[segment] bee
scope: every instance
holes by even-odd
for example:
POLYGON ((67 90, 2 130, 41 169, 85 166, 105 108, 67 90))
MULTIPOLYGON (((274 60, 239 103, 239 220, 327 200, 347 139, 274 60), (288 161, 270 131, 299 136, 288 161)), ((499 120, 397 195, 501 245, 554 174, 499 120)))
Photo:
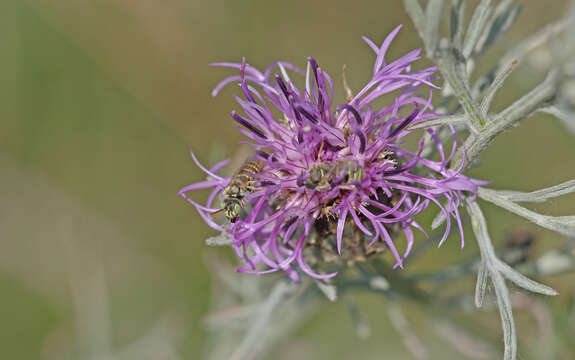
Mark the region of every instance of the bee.
POLYGON ((312 165, 307 172, 307 176, 303 182, 303 183, 308 189, 322 192, 327 191, 333 187, 337 186, 341 189, 346 190, 353 190, 358 182, 364 178, 364 171, 355 161, 343 158, 336 161, 335 165, 324 162, 320 162, 312 165))
POLYGON ((264 163, 253 159, 247 159, 237 171, 235 172, 230 181, 223 191, 223 208, 217 211, 213 214, 223 211, 226 217, 233 223, 237 220, 242 209, 246 204, 244 197, 255 189, 254 185, 257 181, 254 176, 260 172, 264 165, 264 163))
POLYGON ((307 176, 303 183, 308 189, 322 192, 330 189, 331 183, 333 179, 333 167, 328 163, 324 162, 321 162, 311 165, 307 173, 307 176))
POLYGON ((393 151, 389 150, 384 150, 378 154, 376 159, 381 161, 392 163, 394 166, 397 165, 397 160, 393 151))
POLYGON ((339 189, 349 190, 353 190, 355 187, 354 183, 358 183, 363 179, 365 174, 362 167, 354 161, 346 158, 340 158, 336 163, 334 169, 335 173, 333 177, 336 179, 340 178, 340 184, 338 184, 339 189))

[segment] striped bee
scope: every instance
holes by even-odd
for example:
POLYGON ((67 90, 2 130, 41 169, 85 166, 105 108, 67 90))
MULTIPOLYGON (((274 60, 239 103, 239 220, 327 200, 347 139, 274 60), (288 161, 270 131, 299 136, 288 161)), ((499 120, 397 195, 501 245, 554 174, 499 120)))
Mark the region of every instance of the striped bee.
POLYGON ((307 176, 305 180, 304 179, 304 184, 308 189, 322 192, 329 190, 333 176, 333 169, 331 165, 327 163, 323 162, 319 162, 312 165, 307 172, 307 176))
POLYGON ((246 204, 244 197, 255 189, 254 185, 257 180, 255 179, 254 175, 258 174, 263 167, 265 163, 252 159, 247 159, 235 173, 228 184, 223 191, 223 201, 224 205, 222 209, 218 210, 216 213, 223 211, 225 215, 232 223, 236 221, 242 209, 246 204))
POLYGON ((365 174, 361 166, 354 161, 346 158, 342 158, 337 161, 334 169, 335 173, 334 175, 334 179, 341 178, 341 182, 338 186, 342 189, 355 189, 353 183, 356 183, 362 180, 365 174))
POLYGON ((335 165, 324 162, 320 162, 312 165, 307 172, 307 176, 304 181, 304 185, 309 189, 319 191, 326 191, 337 185, 342 190, 352 190, 356 188, 354 184, 362 180, 364 176, 364 171, 355 161, 343 158, 336 161, 335 165))

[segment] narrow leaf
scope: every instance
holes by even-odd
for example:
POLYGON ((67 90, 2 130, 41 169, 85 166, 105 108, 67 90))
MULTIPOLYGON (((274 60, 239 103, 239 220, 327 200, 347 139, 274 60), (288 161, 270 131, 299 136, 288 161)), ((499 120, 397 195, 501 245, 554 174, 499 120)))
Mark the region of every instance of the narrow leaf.
POLYGON ((515 360, 517 355, 517 336, 512 311, 512 307, 508 290, 505 284, 503 277, 498 273, 494 271, 491 275, 493 285, 500 314, 504 336, 504 360, 515 360))
POLYGON ((491 24, 488 32, 486 32, 487 35, 482 42, 480 40, 480 47, 479 51, 482 52, 486 50, 495 43, 498 38, 507 30, 508 30, 519 14, 522 8, 522 5, 518 5, 502 14, 497 16, 491 24))
POLYGON ((333 284, 331 284, 321 280, 316 280, 315 283, 320 290, 326 297, 329 301, 334 302, 337 300, 337 287, 333 284))
POLYGON ((400 338, 407 349, 415 359, 422 360, 429 358, 428 350, 426 346, 413 330, 400 305, 395 302, 390 302, 387 307, 387 313, 390 320, 391 324, 400 336, 400 338))
POLYGON ((495 266, 502 275, 506 278, 514 283, 518 286, 535 293, 552 296, 558 295, 557 291, 550 287, 539 283, 528 278, 517 271, 508 265, 501 261, 496 261, 495 266))
POLYGON ((364 340, 371 336, 371 327, 369 322, 366 317, 362 314, 354 300, 349 296, 344 296, 343 301, 347 308, 352 318, 357 336, 359 339, 364 340))
POLYGON ((516 67, 519 61, 515 60, 509 64, 496 75, 491 85, 488 89, 480 105, 480 110, 483 115, 487 115, 491 102, 495 94, 501 87, 506 79, 516 67))
POLYGON ((560 184, 531 192, 503 191, 497 191, 498 194, 507 200, 517 202, 543 202, 548 199, 564 195, 570 193, 575 192, 575 178, 574 180, 570 180, 560 184))
POLYGON ((472 95, 469 85, 469 80, 465 71, 461 63, 456 58, 453 51, 442 53, 437 60, 437 65, 445 80, 449 85, 453 91, 455 96, 465 111, 465 113, 469 119, 468 126, 473 133, 478 133, 483 127, 486 122, 479 110, 479 107, 472 95))
POLYGON ((426 16, 426 26, 425 37, 424 41, 428 57, 432 57, 434 52, 437 47, 439 36, 439 23, 441 18, 443 6, 443 0, 429 0, 427 4, 425 18, 426 16))
POLYGON ((205 241, 206 245, 211 246, 223 246, 230 245, 232 244, 232 240, 230 234, 226 232, 223 232, 218 235, 213 237, 207 238, 205 241))
POLYGON ((478 308, 482 307, 487 285, 488 275, 488 270, 486 262, 482 260, 479 267, 477 281, 476 280, 475 299, 475 306, 478 308))
POLYGON ((529 92, 523 96, 497 115, 495 122, 501 122, 506 127, 510 126, 529 115, 533 112, 537 110, 556 93, 558 76, 556 71, 550 71, 545 80, 529 92))
POLYGON ((295 284, 284 281, 279 281, 274 287, 266 300, 259 308, 260 311, 258 315, 251 323, 241 342, 237 347, 231 357, 232 360, 242 360, 250 358, 255 358, 256 354, 261 350, 262 345, 261 338, 266 335, 269 330, 269 325, 272 321, 276 311, 284 304, 297 288, 295 284))
POLYGON ((450 12, 450 23, 451 35, 452 47, 459 50, 461 47, 461 41, 463 29, 464 20, 465 0, 452 0, 452 6, 450 12))
POLYGON ((488 19, 491 9, 491 0, 481 0, 474 10, 473 14, 466 32, 465 38, 463 44, 462 53, 466 58, 470 56, 474 47, 484 30, 485 25, 488 19))
POLYGON ((439 211, 439 212, 435 217, 432 222, 431 226, 432 230, 434 230, 436 229, 444 223, 446 219, 446 216, 444 212, 443 211, 439 211))
POLYGON ((479 188, 478 193, 479 197, 500 207, 525 218, 540 226, 568 236, 575 236, 575 216, 549 216, 540 214, 525 208, 515 203, 504 198, 496 191, 483 188, 479 188))
POLYGON ((554 23, 548 24, 534 33, 524 38, 506 52, 499 61, 499 64, 506 64, 510 62, 514 59, 522 59, 530 52, 538 47, 549 43, 549 40, 556 36, 567 28, 569 21, 564 18, 554 23))
POLYGON ((421 39, 424 40, 426 39, 425 31, 426 29, 426 21, 425 17, 424 12, 418 0, 404 0, 403 2, 407 12, 411 19, 421 39))
POLYGON ((496 353, 490 344, 483 340, 478 338, 476 334, 472 334, 450 322, 442 318, 442 319, 436 318, 438 319, 433 319, 433 327, 437 330, 437 334, 446 342, 468 358, 475 359, 493 359, 497 358, 496 353))

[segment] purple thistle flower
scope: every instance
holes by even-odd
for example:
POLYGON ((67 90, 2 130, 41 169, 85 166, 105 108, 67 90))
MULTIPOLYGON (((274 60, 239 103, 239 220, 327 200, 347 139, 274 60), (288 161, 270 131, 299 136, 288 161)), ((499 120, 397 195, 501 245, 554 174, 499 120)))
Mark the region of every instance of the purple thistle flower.
POLYGON ((402 140, 409 132, 408 125, 436 116, 431 105, 434 68, 413 71, 410 64, 419 59, 420 49, 414 50, 389 63, 385 59, 386 50, 402 26, 397 26, 378 47, 369 39, 363 38, 376 54, 372 79, 346 103, 333 107, 334 85, 330 76, 320 68, 313 58, 308 58, 304 89, 298 88, 288 74, 304 75, 302 71, 289 63, 276 62, 262 72, 245 63, 216 63, 211 65, 238 69, 241 74, 228 77, 219 83, 211 94, 215 96, 225 85, 238 81, 244 98, 236 97, 244 115, 232 111, 232 117, 238 124, 238 129, 250 140, 255 152, 254 157, 231 177, 222 177, 217 174, 228 162, 222 162, 209 169, 203 167, 192 152, 193 161, 208 175, 208 179, 185 187, 178 193, 195 206, 207 224, 216 230, 230 234, 235 252, 246 262, 237 271, 245 273, 263 274, 283 270, 296 282, 299 278, 299 270, 317 279, 333 278, 338 272, 322 274, 307 261, 313 257, 306 248, 329 241, 331 231, 338 255, 342 255, 346 229, 352 228, 365 242, 366 248, 380 244, 391 251, 399 268, 414 245, 413 228, 426 232, 413 218, 434 203, 446 217, 446 226, 440 245, 447 239, 454 219, 459 229, 462 248, 465 242, 458 208, 464 192, 475 196, 478 186, 486 182, 469 178, 447 167, 458 146, 454 129, 450 151, 446 153, 436 130, 426 129, 441 159, 433 160, 420 157, 425 143, 422 136, 417 153, 404 149, 402 140), (231 220, 227 228, 213 221, 212 215, 221 210, 214 206, 216 197, 223 197, 226 216, 231 220), (185 195, 191 190, 213 188, 204 207, 185 195), (395 91, 399 92, 390 105, 375 108, 372 104, 381 97, 395 91), (401 254, 393 241, 398 231, 404 232, 407 243, 401 254), (416 95, 417 90, 428 88, 430 94, 425 98, 416 95), (241 189, 232 188, 236 183, 241 189), (241 210, 245 216, 237 216, 241 210))

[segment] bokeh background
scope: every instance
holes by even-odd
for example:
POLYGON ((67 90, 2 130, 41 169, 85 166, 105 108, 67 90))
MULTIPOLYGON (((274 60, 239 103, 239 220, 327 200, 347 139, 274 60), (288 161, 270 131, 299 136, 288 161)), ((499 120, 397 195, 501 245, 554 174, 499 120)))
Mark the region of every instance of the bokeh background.
MULTIPOLYGON (((179 188, 203 177, 188 156, 191 147, 206 165, 236 153, 239 136, 228 113, 235 107, 230 86, 220 96, 212 99, 210 90, 228 71, 206 65, 215 61, 239 61, 243 55, 260 68, 279 58, 304 66, 306 56, 312 55, 339 81, 342 64, 347 64, 349 82, 355 90, 367 79, 374 58, 359 36, 366 35, 379 41, 400 22, 406 25, 390 50, 392 58, 421 44, 399 1, 307 1, 221 0, 1 0, 0 11, 0 359, 201 359, 208 334, 202 329, 202 318, 210 306, 210 278, 205 262, 206 254, 231 255, 229 249, 207 249, 203 240, 213 234, 190 205, 176 195, 179 188)), ((575 139, 552 117, 538 114, 502 136, 481 158, 483 164, 470 173, 477 177, 491 180, 494 188, 532 190, 575 178, 575 139)), ((382 299, 362 294, 356 298, 372 325, 372 337, 359 341, 343 304, 325 302, 310 321, 271 353, 269 359, 408 359, 412 358, 389 325, 382 299)), ((563 14, 567 1, 524 1, 522 15, 501 43, 487 54, 481 71, 493 64, 506 47, 563 14)), ((561 237, 487 205, 487 215, 495 240, 518 227, 534 231, 536 254, 562 243, 561 237)), ((509 103, 543 79, 548 54, 544 52, 522 63, 496 101, 500 106, 509 103)), ((431 350, 432 358, 458 359, 463 357, 433 337, 432 325, 419 308, 407 304, 408 317, 431 350)), ((434 249, 412 269, 436 269, 477 254, 472 242, 461 252, 456 241, 450 241, 441 249, 434 249)), ((544 300, 559 318, 575 293, 573 274, 545 279, 563 294, 557 298, 544 300)), ((520 353, 525 359, 537 345, 538 330, 533 320, 518 310, 520 353)), ((534 207, 540 211, 555 215, 574 213, 574 195, 534 207)), ((481 321, 480 329, 493 331, 492 339, 499 337, 500 325, 496 312, 469 315, 481 321)))

